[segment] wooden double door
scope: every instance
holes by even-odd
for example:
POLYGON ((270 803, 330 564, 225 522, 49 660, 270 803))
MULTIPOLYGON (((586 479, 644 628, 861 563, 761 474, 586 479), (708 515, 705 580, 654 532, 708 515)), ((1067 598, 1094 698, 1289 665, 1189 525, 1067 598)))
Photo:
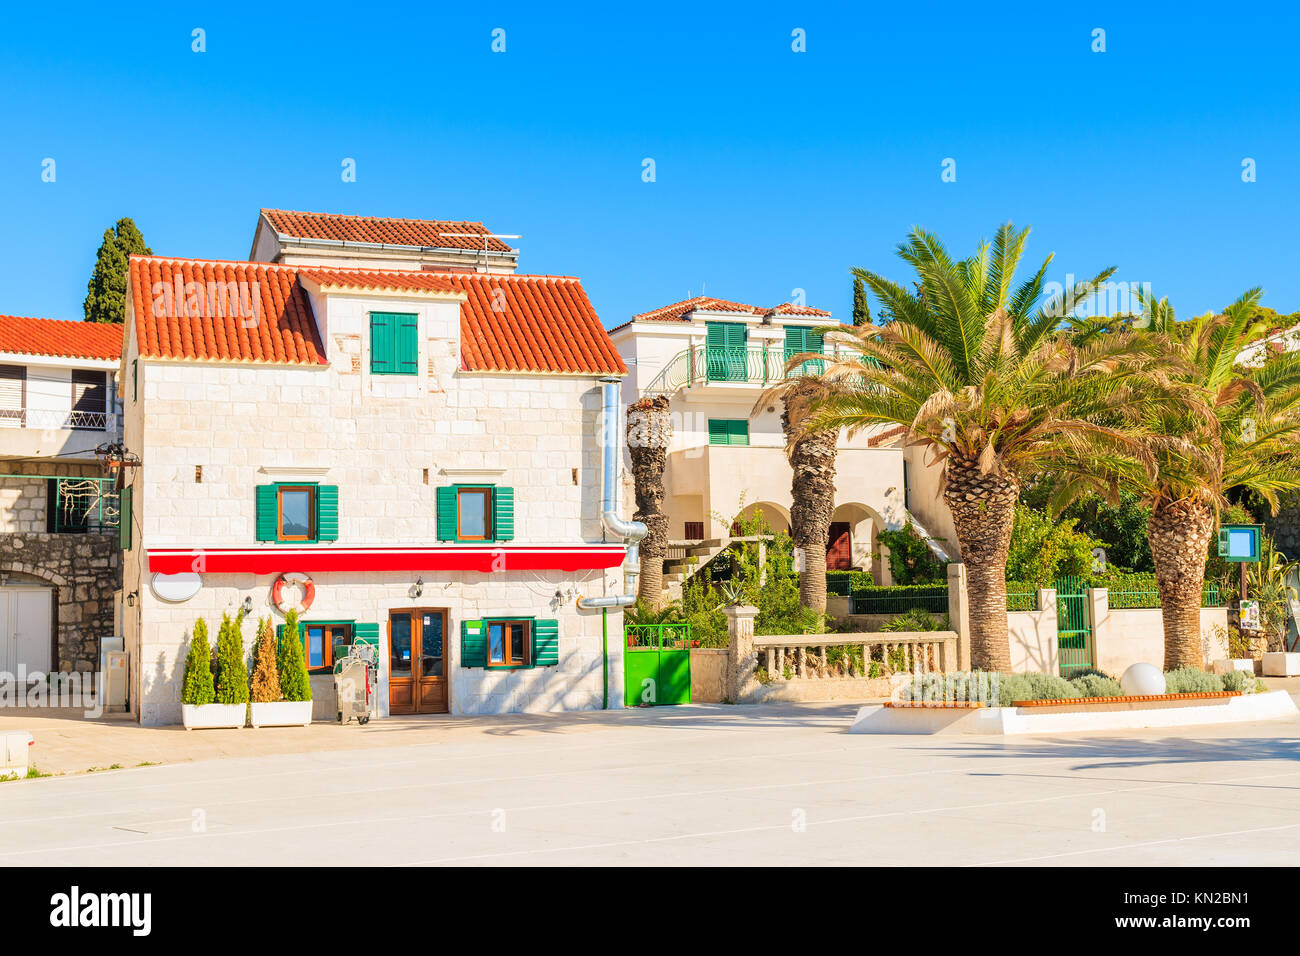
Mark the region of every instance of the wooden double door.
POLYGON ((389 668, 389 708, 392 715, 411 714, 444 713, 449 712, 449 695, 447 649, 448 614, 446 609, 430 608, 391 609, 388 620, 389 668))

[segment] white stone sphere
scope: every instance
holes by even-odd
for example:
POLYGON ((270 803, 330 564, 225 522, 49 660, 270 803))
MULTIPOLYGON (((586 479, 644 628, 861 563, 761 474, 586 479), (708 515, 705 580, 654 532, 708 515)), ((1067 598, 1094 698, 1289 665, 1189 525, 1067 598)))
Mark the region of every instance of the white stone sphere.
POLYGON ((1166 682, 1163 673, 1156 666, 1149 663, 1141 662, 1132 665, 1126 669, 1119 682, 1126 696, 1141 696, 1162 695, 1166 693, 1166 682))

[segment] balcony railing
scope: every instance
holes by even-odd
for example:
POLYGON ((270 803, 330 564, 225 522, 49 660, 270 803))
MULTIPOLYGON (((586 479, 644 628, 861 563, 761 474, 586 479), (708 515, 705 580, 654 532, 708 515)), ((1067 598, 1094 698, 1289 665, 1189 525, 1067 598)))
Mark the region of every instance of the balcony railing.
MULTIPOLYGON (((702 345, 694 345, 674 356, 648 386, 648 391, 669 394, 694 385, 713 383, 733 383, 765 386, 787 378, 786 363, 790 355, 780 343, 770 346, 725 347, 702 345)), ((825 361, 810 360, 788 375, 819 374, 824 371, 825 361)))
POLYGON ((28 409, 0 409, 0 428, 20 428, 35 429, 107 431, 114 420, 105 412, 75 410, 65 411, 64 410, 28 409))

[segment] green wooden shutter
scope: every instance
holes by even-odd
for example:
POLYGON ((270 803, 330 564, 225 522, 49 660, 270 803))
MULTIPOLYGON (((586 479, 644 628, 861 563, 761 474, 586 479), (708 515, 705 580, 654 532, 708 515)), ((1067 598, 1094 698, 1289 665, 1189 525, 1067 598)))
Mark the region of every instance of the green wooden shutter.
POLYGON ((461 667, 486 667, 487 649, 486 623, 482 620, 461 622, 461 667), (472 633, 469 624, 475 625, 478 633, 472 633))
POLYGON ((338 538, 338 486, 320 485, 317 489, 316 501, 317 507, 317 529, 316 540, 321 541, 332 541, 338 538))
POLYGON ((132 549, 132 523, 133 519, 132 496, 132 488, 128 486, 121 490, 119 500, 119 544, 121 549, 125 551, 132 549))
POLYGON ((514 506, 513 487, 494 486, 492 493, 492 523, 493 539, 497 541, 508 541, 514 538, 514 506))
POLYGON ((353 642, 357 644, 368 644, 378 648, 380 639, 379 634, 379 623, 359 622, 354 624, 352 630, 353 642))
POLYGON ((729 444, 734 445, 749 446, 749 437, 748 420, 729 420, 729 444))
POLYGON ((389 313, 370 313, 370 341, 371 357, 370 370, 372 374, 391 374, 395 371, 392 317, 389 313))
POLYGON ((278 541, 278 515, 277 488, 275 484, 256 486, 256 541, 278 541))
POLYGON ((418 374, 418 314, 401 314, 395 316, 394 343, 395 372, 399 374, 414 375, 418 374))
POLYGON ((804 351, 804 337, 805 329, 798 327, 785 327, 785 345, 784 350, 787 361, 794 355, 804 351))
POLYGON ((553 619, 534 619, 532 623, 532 666, 554 666, 559 664, 558 631, 558 621, 553 619))
POLYGON ((453 485, 436 488, 436 510, 437 538, 441 541, 455 541, 457 536, 457 512, 456 489, 453 485))
POLYGON ((729 433, 728 420, 720 419, 709 419, 708 423, 709 439, 709 444, 714 445, 722 445, 729 444, 729 433))

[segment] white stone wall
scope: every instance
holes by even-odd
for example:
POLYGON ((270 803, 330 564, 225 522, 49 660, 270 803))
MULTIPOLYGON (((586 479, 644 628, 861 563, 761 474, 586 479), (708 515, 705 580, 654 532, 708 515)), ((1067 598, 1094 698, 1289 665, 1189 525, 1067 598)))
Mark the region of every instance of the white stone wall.
MULTIPOLYGON (((150 590, 142 548, 284 547, 255 542, 255 486, 279 480, 277 469, 309 469, 320 483, 339 486, 339 546, 405 546, 436 545, 436 487, 457 483, 455 469, 500 470, 491 483, 514 487, 516 545, 570 545, 601 542, 601 393, 595 376, 474 374, 459 371, 459 321, 454 303, 327 296, 317 304, 332 365, 323 368, 140 361, 140 402, 125 401, 125 442, 145 463, 134 474, 135 547, 124 558, 124 595, 136 594, 136 608, 124 608, 123 624, 133 669, 133 711, 147 724, 179 720, 179 691, 189 628, 198 614, 205 614, 214 640, 221 612, 252 596, 256 613, 265 613, 272 576, 207 575, 200 595, 180 605, 164 604, 150 590), (420 375, 409 378, 369 375, 367 310, 418 312, 421 324, 420 375)), ((306 619, 378 622, 384 642, 389 608, 418 606, 449 609, 453 712, 462 713, 588 708, 601 706, 600 613, 577 613, 575 597, 622 594, 622 572, 518 572, 497 575, 419 571, 367 576, 314 574, 318 599, 306 619), (561 666, 504 673, 459 668, 459 621, 489 613, 560 619, 561 666), (414 600, 408 592, 418 575, 424 582, 424 597, 414 600), (548 606, 558 588, 564 603, 554 611, 548 606)), ((610 612, 610 706, 622 706, 621 613, 610 612)), ((135 355, 133 334, 125 367, 135 355)), ((387 708, 386 682, 379 697, 387 708)))
MULTIPOLYGON (((388 716, 387 620, 390 609, 415 607, 446 608, 449 614, 445 642, 452 714, 484 714, 599 709, 603 702, 602 613, 578 611, 574 599, 580 594, 616 593, 622 572, 596 573, 535 572, 489 575, 470 572, 425 572, 423 594, 416 599, 410 592, 416 573, 324 573, 313 575, 317 598, 303 620, 347 620, 380 624, 381 662, 378 691, 379 716, 388 716), (461 667, 460 622, 499 615, 526 616, 559 621, 559 666, 506 671, 461 667), (553 598, 557 589, 563 593, 559 603, 553 598)), ((268 603, 272 575, 215 574, 205 576, 203 589, 192 599, 179 605, 162 602, 146 589, 142 594, 144 639, 138 652, 142 663, 142 721, 150 725, 179 723, 179 696, 191 629, 197 617, 205 618, 213 645, 223 612, 233 617, 246 596, 255 604, 243 627, 246 649, 251 653, 258 618, 269 615, 277 627, 284 617, 268 603)), ((618 611, 609 612, 609 707, 623 705, 622 618, 618 611)), ((328 680, 313 677, 314 694, 330 694, 328 680)))
POLYGON ((45 532, 47 528, 47 490, 45 480, 11 476, 0 476, 0 532, 45 532))

